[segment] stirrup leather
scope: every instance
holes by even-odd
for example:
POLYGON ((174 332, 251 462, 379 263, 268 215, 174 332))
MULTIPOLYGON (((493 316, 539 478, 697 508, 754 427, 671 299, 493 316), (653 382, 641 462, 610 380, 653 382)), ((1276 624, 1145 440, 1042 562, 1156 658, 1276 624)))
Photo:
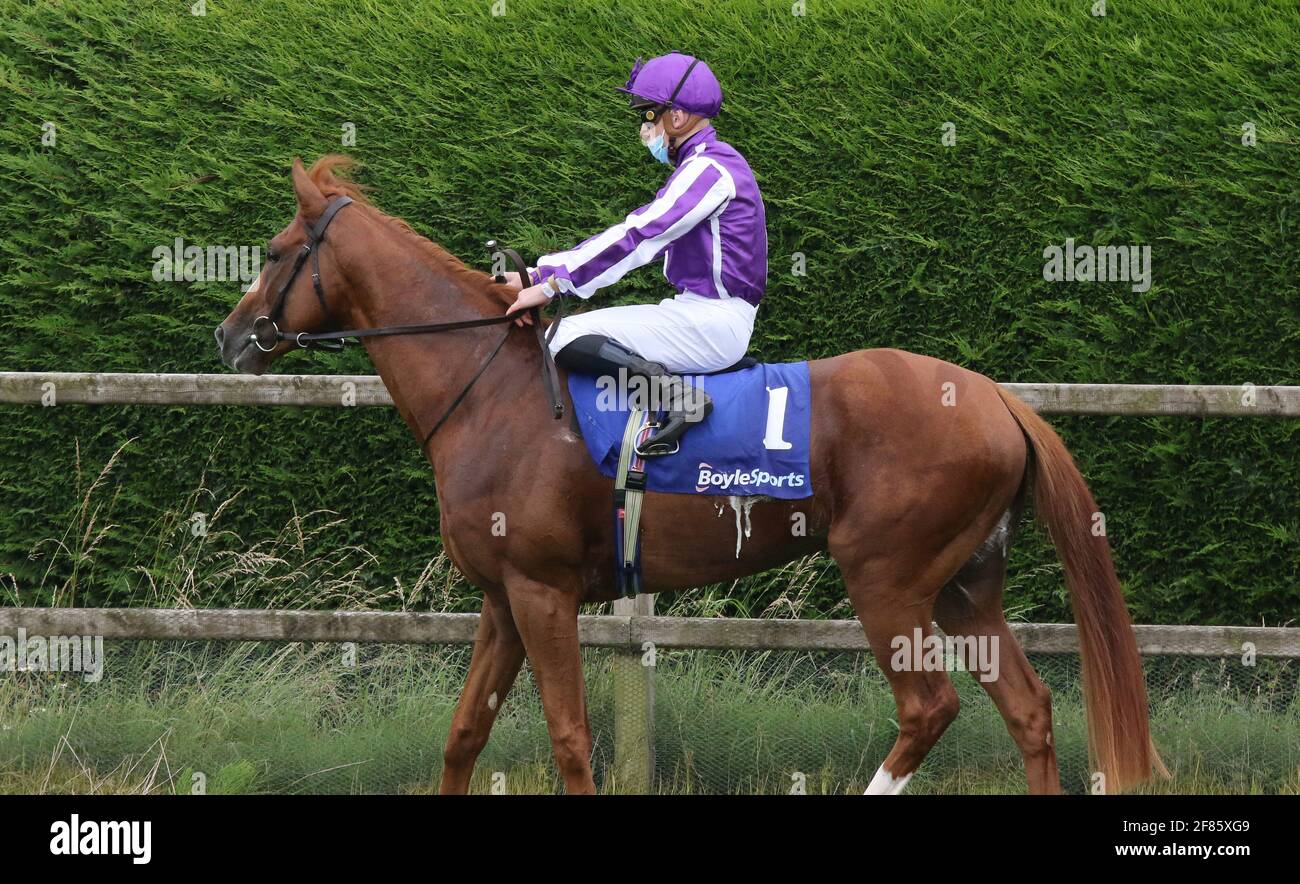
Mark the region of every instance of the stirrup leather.
POLYGON ((638 451, 639 446, 644 443, 652 424, 645 420, 645 412, 633 408, 630 413, 621 444, 614 489, 614 522, 616 565, 619 591, 622 596, 630 598, 637 595, 641 588, 639 528, 646 482, 645 463, 638 451))

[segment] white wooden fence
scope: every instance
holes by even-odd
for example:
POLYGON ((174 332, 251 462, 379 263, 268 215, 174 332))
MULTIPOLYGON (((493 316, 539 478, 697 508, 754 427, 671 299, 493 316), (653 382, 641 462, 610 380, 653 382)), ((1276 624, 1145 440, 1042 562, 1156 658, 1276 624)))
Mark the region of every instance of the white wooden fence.
MULTIPOLYGON (((768 620, 654 617, 652 595, 614 603, 614 614, 580 617, 580 639, 585 646, 615 648, 615 762, 621 783, 632 791, 645 791, 653 775, 653 670, 641 663, 645 647, 864 652, 868 648, 857 621, 768 620)), ((35 635, 97 635, 111 639, 382 642, 439 644, 472 643, 479 615, 385 612, 251 610, 64 609, 0 607, 0 635, 21 628, 35 635)), ((242 375, 0 372, 0 403, 37 404, 52 407, 73 404, 364 406, 392 405, 382 382, 374 376, 286 375, 256 377, 242 375)), ((1218 385, 1005 384, 1042 414, 1069 415, 1300 417, 1300 386, 1218 385)), ((1300 658, 1300 629, 1289 628, 1138 625, 1133 630, 1144 655, 1237 656, 1248 643, 1260 657, 1300 658)), ((1072 624, 1012 624, 1012 630, 1027 653, 1077 654, 1077 635, 1072 624)))

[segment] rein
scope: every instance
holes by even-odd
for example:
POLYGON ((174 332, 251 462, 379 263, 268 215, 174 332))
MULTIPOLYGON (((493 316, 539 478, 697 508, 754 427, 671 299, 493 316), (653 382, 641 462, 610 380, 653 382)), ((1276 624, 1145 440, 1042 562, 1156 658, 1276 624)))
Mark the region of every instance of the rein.
MULTIPOLYGON (((349 197, 339 197, 330 201, 315 226, 306 225, 307 241, 300 252, 288 277, 277 294, 271 313, 256 318, 250 338, 263 352, 271 352, 279 342, 289 341, 304 349, 338 352, 344 348, 345 339, 420 334, 432 334, 509 323, 521 318, 517 313, 461 321, 367 328, 315 333, 283 331, 278 326, 291 286, 307 260, 311 258, 313 289, 327 317, 330 313, 320 278, 318 250, 332 221, 339 211, 354 201, 349 197)), ((543 366, 542 379, 551 404, 554 418, 560 419, 564 412, 556 366, 549 348, 563 315, 562 302, 556 298, 557 315, 549 330, 542 331, 540 310, 534 307, 529 310, 541 350, 543 366)), ((426 454, 429 442, 463 401, 502 349, 511 334, 509 327, 465 386, 444 411, 424 438, 420 451, 426 454)), ((515 249, 502 249, 502 253, 511 259, 520 274, 521 282, 529 278, 526 264, 515 249)), ((505 283, 504 276, 495 275, 496 283, 505 283)), ((488 248, 496 248, 496 241, 489 241, 488 248)))

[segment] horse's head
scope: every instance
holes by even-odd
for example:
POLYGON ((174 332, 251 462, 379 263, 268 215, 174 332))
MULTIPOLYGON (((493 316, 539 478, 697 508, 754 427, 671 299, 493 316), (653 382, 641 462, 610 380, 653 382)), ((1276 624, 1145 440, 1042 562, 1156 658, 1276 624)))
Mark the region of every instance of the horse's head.
POLYGON ((351 285, 342 269, 339 243, 348 224, 348 212, 333 204, 349 196, 361 199, 357 185, 334 177, 331 170, 349 163, 345 157, 331 156, 320 159, 308 173, 296 157, 292 165, 292 177, 298 208, 296 215, 267 245, 266 262, 253 286, 214 332, 223 364, 240 372, 261 374, 284 353, 297 348, 292 340, 276 340, 276 330, 309 333, 342 329, 351 312, 351 285))

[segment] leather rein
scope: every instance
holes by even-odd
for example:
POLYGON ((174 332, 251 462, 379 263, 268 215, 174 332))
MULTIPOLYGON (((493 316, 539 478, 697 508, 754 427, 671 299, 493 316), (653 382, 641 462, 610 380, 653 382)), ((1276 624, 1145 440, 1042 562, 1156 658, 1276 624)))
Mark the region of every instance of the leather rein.
MULTIPOLYGON (((320 276, 319 248, 324 241, 327 229, 337 213, 354 201, 349 197, 338 197, 331 200, 314 226, 305 224, 307 240, 298 254, 290 274, 277 293, 271 312, 255 319, 250 339, 261 351, 270 352, 281 342, 289 341, 304 349, 337 352, 343 350, 345 339, 420 334, 431 334, 510 323, 520 318, 520 314, 509 314, 450 322, 380 327, 315 333, 283 331, 278 327, 290 289, 306 262, 311 259, 313 289, 327 318, 331 317, 320 276)), ((547 331, 542 328, 540 310, 535 307, 529 310, 542 354, 542 380, 550 401, 554 418, 560 419, 564 412, 557 371, 549 346, 557 331, 563 315, 562 302, 556 297, 557 316, 547 331)), ((506 331, 464 387, 443 412, 423 440, 421 451, 426 454, 429 442, 463 401, 499 353, 508 339, 511 330, 508 326, 506 331)), ((498 250, 514 263, 522 281, 529 281, 527 266, 517 251, 508 248, 498 250)), ((504 275, 496 274, 493 280, 499 284, 506 283, 504 275)), ((495 250, 498 243, 489 240, 487 248, 495 250)))

